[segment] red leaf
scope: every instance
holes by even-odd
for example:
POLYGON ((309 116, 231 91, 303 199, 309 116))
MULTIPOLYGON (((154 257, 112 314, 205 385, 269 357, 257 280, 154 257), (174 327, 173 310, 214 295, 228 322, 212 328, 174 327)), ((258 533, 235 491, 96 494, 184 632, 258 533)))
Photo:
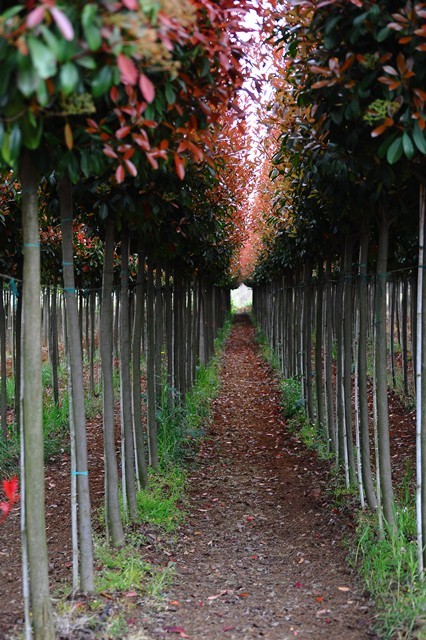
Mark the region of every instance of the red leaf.
MULTIPOLYGON (((175 626, 167 626, 162 629, 168 633, 184 634, 186 633, 184 628, 183 627, 175 626)), ((185 635, 181 637, 189 637, 185 635)))
POLYGON ((18 483, 18 477, 14 476, 9 480, 3 480, 3 488, 7 498, 12 502, 16 502, 18 498, 17 493, 19 484, 18 483))
POLYGON ((45 9, 44 5, 37 7, 28 14, 26 21, 26 25, 29 29, 33 28, 42 22, 44 17, 45 9))
POLYGON ((56 7, 50 8, 50 12, 53 17, 56 24, 58 28, 65 40, 70 41, 74 40, 74 30, 72 25, 69 19, 61 10, 56 7))
POLYGON ((153 83, 148 77, 143 74, 139 75, 139 86, 142 94, 144 98, 148 103, 152 103, 155 98, 155 88, 153 83))
POLYGON ((115 133, 115 137, 118 139, 122 139, 128 135, 130 133, 131 129, 129 126, 125 126, 118 129, 115 133))
POLYGON ((137 175, 137 169, 135 165, 130 160, 126 159, 125 158, 124 162, 129 173, 134 177, 137 175))
POLYGON ((135 11, 139 8, 137 0, 122 0, 123 5, 129 10, 131 11, 135 11))
POLYGON ((124 167, 120 164, 117 168, 115 175, 117 183, 119 184, 123 182, 125 177, 125 172, 124 167))
POLYGON ((175 166, 176 172, 177 174, 180 179, 183 180, 185 176, 185 171, 184 162, 183 158, 176 153, 175 152, 174 159, 175 166))
POLYGON ((6 515, 7 515, 10 513, 12 506, 12 505, 9 501, 8 503, 4 502, 1 502, 0 504, 0 508, 2 512, 6 515))
POLYGON ((122 54, 119 54, 117 58, 117 64, 121 74, 121 79, 124 84, 132 85, 132 86, 136 84, 138 76, 138 72, 136 67, 133 61, 129 58, 122 54))
POLYGON ((117 159, 118 156, 112 148, 108 146, 105 146, 103 150, 103 153, 107 156, 114 159, 117 159))

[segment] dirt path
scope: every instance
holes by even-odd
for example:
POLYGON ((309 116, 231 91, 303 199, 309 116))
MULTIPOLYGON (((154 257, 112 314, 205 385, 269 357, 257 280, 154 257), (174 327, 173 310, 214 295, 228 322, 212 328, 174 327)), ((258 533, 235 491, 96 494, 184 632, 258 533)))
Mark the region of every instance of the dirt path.
POLYGON ((374 637, 370 630, 372 613, 356 579, 347 566, 341 540, 347 531, 344 519, 334 513, 326 492, 327 473, 324 465, 287 434, 280 416, 278 392, 270 372, 253 341, 253 329, 246 317, 238 318, 228 342, 222 368, 222 390, 215 404, 212 437, 204 445, 200 455, 200 464, 191 479, 189 519, 178 535, 179 541, 172 551, 176 565, 176 576, 165 611, 147 617, 145 630, 152 638, 187 637, 195 640, 267 638, 271 640, 285 640, 296 637, 307 639, 349 640, 374 637))

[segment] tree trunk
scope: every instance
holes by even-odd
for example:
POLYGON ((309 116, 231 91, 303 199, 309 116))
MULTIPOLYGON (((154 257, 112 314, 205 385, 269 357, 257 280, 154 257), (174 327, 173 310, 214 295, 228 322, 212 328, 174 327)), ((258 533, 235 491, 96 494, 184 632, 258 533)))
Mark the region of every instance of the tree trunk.
POLYGON ((59 405, 59 385, 58 376, 59 358, 58 335, 57 293, 57 278, 55 273, 51 302, 50 334, 50 358, 52 369, 53 398, 56 405, 59 405))
POLYGON ((8 434, 7 417, 7 396, 6 392, 7 386, 6 339, 6 319, 4 303, 3 278, 0 276, 0 421, 2 438, 6 443, 8 434))
POLYGON ((120 333, 120 370, 122 414, 124 439, 124 445, 123 449, 125 458, 124 462, 126 483, 126 493, 130 519, 135 522, 138 513, 136 497, 135 462, 132 416, 130 364, 130 328, 129 305, 129 232, 124 228, 121 234, 121 291, 120 308, 121 312, 120 333))
POLYGON ((389 221, 385 212, 381 210, 379 220, 379 241, 376 276, 375 320, 376 326, 376 377, 377 393, 378 445, 380 460, 380 481, 382 496, 383 514, 392 534, 395 530, 395 523, 393 509, 394 503, 391 470, 391 464, 389 434, 389 424, 387 386, 387 351, 386 318, 386 288, 389 221))
POLYGON ((28 153, 23 153, 20 175, 22 188, 22 219, 24 256, 23 291, 23 383, 24 387, 23 404, 24 434, 26 531, 27 535, 30 582, 30 596, 32 611, 32 620, 35 640, 54 640, 55 629, 49 592, 48 563, 46 535, 42 409, 41 353, 40 264, 40 245, 37 194, 38 184, 38 177, 28 153))
POLYGON ((333 398, 332 366, 333 332, 333 327, 332 318, 333 314, 332 307, 332 288, 333 284, 331 278, 331 259, 328 258, 326 264, 326 307, 325 340, 325 387, 327 414, 327 423, 328 443, 329 447, 332 451, 336 452, 337 443, 335 421, 333 398))
POLYGON ((343 381, 345 400, 344 398, 344 405, 345 410, 344 414, 346 442, 350 482, 353 486, 356 482, 356 472, 353 449, 352 418, 352 331, 353 324, 352 301, 352 269, 353 239, 346 233, 344 253, 344 295, 343 342, 343 381))
POLYGON ((148 264, 147 303, 147 400, 148 407, 147 418, 147 422, 150 464, 156 470, 159 465, 156 426, 156 409, 155 386, 155 330, 154 307, 154 273, 152 260, 149 257, 148 264))
POLYGON ((323 356, 322 350, 323 326, 323 259, 321 258, 318 264, 317 304, 316 323, 315 365, 316 394, 317 404, 317 424, 319 432, 327 438, 327 434, 325 431, 324 406, 324 394, 322 366, 323 356))
POLYGON ((143 488, 147 488, 148 482, 144 428, 142 422, 141 399, 141 348, 143 317, 143 311, 144 307, 143 302, 144 295, 145 257, 143 250, 139 246, 138 255, 138 270, 136 284, 136 293, 134 322, 133 333, 133 350, 132 367, 133 379, 132 383, 133 397, 133 425, 136 443, 136 456, 138 468, 139 480, 143 488))
POLYGON ((113 304, 112 300, 114 268, 113 264, 114 256, 114 220, 108 219, 106 223, 105 250, 103 273, 100 338, 100 346, 103 381, 103 420, 105 464, 105 493, 106 515, 108 534, 113 545, 120 546, 124 544, 124 535, 121 518, 119 500, 117 459, 115 450, 114 411, 113 359, 113 304))
POLYGON ((358 349, 358 387, 360 430, 361 463, 362 471, 363 483, 367 501, 370 508, 377 509, 377 502, 372 475, 371 462, 370 440, 368 406, 367 369, 367 343, 368 321, 368 305, 367 264, 369 239, 367 230, 362 231, 360 243, 359 266, 359 326, 358 349))
POLYGON ((80 587, 83 592, 91 593, 94 589, 93 546, 92 541, 90 492, 89 487, 84 388, 82 357, 82 348, 80 339, 79 320, 75 284, 73 258, 73 217, 72 186, 69 178, 63 178, 59 185, 59 194, 61 219, 64 291, 71 373, 72 407, 75 435, 75 444, 78 508, 79 543, 80 553, 80 587))

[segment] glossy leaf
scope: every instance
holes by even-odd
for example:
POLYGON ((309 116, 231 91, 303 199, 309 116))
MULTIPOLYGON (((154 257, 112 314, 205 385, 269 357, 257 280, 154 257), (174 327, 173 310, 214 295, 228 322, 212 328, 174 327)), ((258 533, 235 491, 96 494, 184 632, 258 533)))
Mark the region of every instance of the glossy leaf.
POLYGON ((79 79, 79 75, 77 67, 73 63, 69 62, 61 67, 60 76, 60 86, 62 91, 65 95, 69 95, 73 93, 78 85, 79 79))
POLYGON ((389 148, 387 152, 386 158, 390 164, 395 164, 401 157, 403 153, 403 148, 402 137, 397 137, 392 143, 389 148))
POLYGON ((39 40, 32 36, 28 37, 28 45, 32 62, 41 79, 46 79, 56 74, 57 62, 55 57, 51 50, 39 40))

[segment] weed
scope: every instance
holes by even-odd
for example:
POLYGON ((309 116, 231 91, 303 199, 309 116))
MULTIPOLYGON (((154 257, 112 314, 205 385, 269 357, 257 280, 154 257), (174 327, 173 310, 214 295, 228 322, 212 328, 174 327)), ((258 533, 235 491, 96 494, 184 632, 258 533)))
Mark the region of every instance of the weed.
POLYGON ((120 549, 107 547, 96 543, 95 548, 96 557, 101 566, 96 582, 96 591, 101 592, 126 592, 133 589, 142 595, 154 595, 159 596, 170 582, 174 568, 172 563, 164 568, 156 567, 144 561, 139 548, 129 544, 120 549))
POLYGON ((424 612, 426 608, 426 590, 423 583, 419 581, 418 574, 415 509, 411 500, 405 504, 401 502, 396 506, 395 513, 398 533, 394 535, 389 531, 383 536, 379 535, 376 514, 361 512, 358 517, 357 536, 357 550, 352 556, 352 561, 357 567, 365 583, 367 589, 375 601, 378 613, 376 617, 378 633, 385 640, 396 638, 426 638, 425 629, 424 612))
POLYGON ((156 525, 167 531, 173 531, 183 520, 184 514, 181 508, 184 499, 185 491, 185 474, 179 467, 173 466, 169 466, 156 471, 151 471, 149 479, 149 488, 144 489, 137 493, 137 503, 141 522, 151 523, 156 525))
POLYGON ((304 410, 304 402, 302 394, 302 386, 301 381, 297 378, 283 379, 280 384, 282 397, 282 405, 284 409, 284 416, 287 418, 291 418, 304 410))

